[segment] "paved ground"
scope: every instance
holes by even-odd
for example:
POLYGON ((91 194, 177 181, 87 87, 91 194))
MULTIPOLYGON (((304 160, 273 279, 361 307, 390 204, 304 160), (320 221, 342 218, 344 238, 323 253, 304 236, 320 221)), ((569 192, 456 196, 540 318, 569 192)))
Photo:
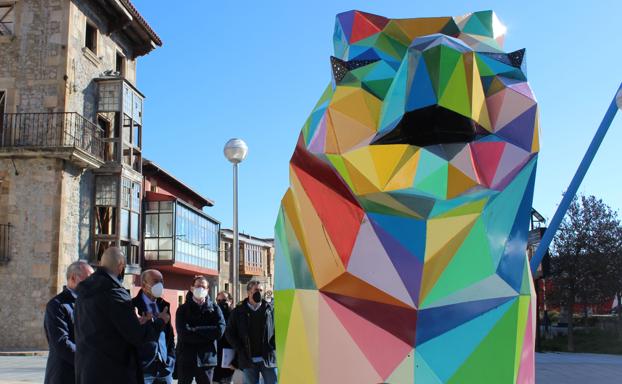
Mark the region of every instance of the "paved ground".
MULTIPOLYGON (((620 383, 622 375, 622 356, 586 354, 549 353, 536 355, 536 383, 541 384, 597 384, 620 383)), ((0 356, 0 384, 7 384, 42 383, 45 367, 46 357, 38 356, 0 356)))

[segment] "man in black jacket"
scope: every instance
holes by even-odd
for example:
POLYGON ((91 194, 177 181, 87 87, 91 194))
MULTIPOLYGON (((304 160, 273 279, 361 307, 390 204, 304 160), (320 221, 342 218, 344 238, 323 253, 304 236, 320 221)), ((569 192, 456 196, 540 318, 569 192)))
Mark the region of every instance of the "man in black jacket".
POLYGON ((247 298, 237 305, 230 315, 227 326, 226 333, 227 340, 235 350, 238 361, 238 366, 244 373, 245 384, 258 384, 260 373, 263 378, 265 384, 273 384, 277 383, 276 370, 276 361, 274 331, 274 313, 272 304, 265 301, 262 297, 263 288, 260 282, 251 280, 247 285, 247 298))
POLYGON ((192 282, 191 291, 186 298, 186 302, 177 309, 175 324, 178 337, 177 353, 178 384, 191 384, 194 377, 197 384, 212 384, 214 369, 217 363, 217 340, 224 334, 225 324, 221 309, 207 297, 208 289, 208 280, 202 276, 196 276, 192 282))
MULTIPOLYGON (((173 329, 169 321, 161 332, 157 330, 155 321, 146 322, 146 326, 153 328, 152 332, 158 335, 157 339, 145 342, 139 349, 138 353, 142 368, 144 379, 144 384, 172 384, 172 375, 175 365, 175 349, 173 329)), ((162 274, 158 271, 153 269, 142 271, 141 278, 141 289, 138 293, 132 300, 133 307, 137 309, 139 315, 146 316, 150 314, 155 318, 165 310, 170 311, 170 304, 161 297, 164 291, 163 278, 162 274)))
POLYGON ((78 284, 93 273, 93 269, 86 261, 81 260, 71 263, 66 271, 67 283, 62 292, 53 298, 47 303, 44 321, 44 326, 49 346, 49 351, 44 382, 46 384, 75 384, 75 373, 74 362, 75 354, 74 321, 73 317, 76 294, 75 290, 78 284))
POLYGON ((121 283, 125 267, 125 256, 119 247, 109 247, 102 256, 101 266, 96 272, 78 285, 75 312, 76 358, 76 384, 142 384, 142 373, 136 350, 147 341, 158 339, 152 330, 162 331, 171 318, 166 309, 154 320, 155 327, 144 326, 153 319, 151 314, 138 318, 131 304, 131 296, 121 283))

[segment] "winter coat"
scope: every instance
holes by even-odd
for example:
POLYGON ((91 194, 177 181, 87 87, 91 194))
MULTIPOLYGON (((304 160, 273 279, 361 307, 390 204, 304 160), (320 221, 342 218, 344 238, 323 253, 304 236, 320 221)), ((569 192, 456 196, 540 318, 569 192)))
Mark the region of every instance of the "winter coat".
POLYGON ((73 317, 75 302, 75 298, 69 289, 65 287, 62 292, 55 296, 47 303, 44 321, 44 327, 49 347, 49 351, 45 374, 44 384, 75 384, 75 371, 74 364, 75 352, 74 321, 73 317))
POLYGON ((191 295, 186 296, 186 302, 177 309, 175 323, 178 340, 177 349, 177 354, 178 366, 190 367, 193 366, 199 367, 212 366, 217 366, 217 342, 222 336, 224 332, 226 324, 222 313, 219 307, 214 303, 208 297, 202 305, 197 304, 191 295))
MULTIPOLYGON (((251 310, 248 305, 248 299, 245 299, 234 308, 229 318, 226 331, 226 338, 236 352, 236 357, 238 360, 238 368, 242 369, 249 368, 253 366, 250 341, 250 324, 251 310)), ((262 306, 259 310, 264 311, 263 322, 263 344, 262 357, 266 367, 276 367, 275 339, 274 320, 274 312, 272 304, 262 300, 262 306)))
POLYGON ((109 275, 104 268, 100 268, 88 278, 81 282, 77 288, 78 299, 76 300, 75 313, 76 355, 76 384, 110 384, 114 383, 133 384, 143 383, 142 373, 137 351, 145 342, 156 340, 159 333, 166 326, 161 319, 154 320, 155 328, 145 324, 141 326, 132 306, 130 293, 116 279, 109 275))
MULTIPOLYGON (((143 373, 148 373, 153 376, 157 373, 162 366, 166 367, 166 372, 160 372, 160 376, 164 377, 172 374, 175 366, 175 344, 173 327, 169 321, 165 326, 163 331, 164 335, 164 340, 166 351, 165 361, 160 361, 159 352, 162 348, 159 344, 158 339, 145 342, 138 350, 138 354, 142 367, 143 373)), ((137 309, 139 314, 143 316, 150 312, 142 297, 143 293, 142 288, 132 300, 132 306, 137 309)), ((170 312, 170 304, 162 298, 156 298, 156 305, 160 314, 166 307, 170 312)), ((156 327, 156 323, 152 321, 146 324, 151 327, 154 334, 158 333, 156 327)))

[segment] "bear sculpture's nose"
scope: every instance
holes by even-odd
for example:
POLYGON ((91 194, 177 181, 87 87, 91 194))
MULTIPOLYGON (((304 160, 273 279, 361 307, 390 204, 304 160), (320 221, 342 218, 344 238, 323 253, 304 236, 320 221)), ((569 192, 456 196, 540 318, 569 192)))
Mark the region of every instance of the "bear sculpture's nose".
POLYGON ((483 135, 488 134, 488 132, 471 119, 446 108, 436 105, 407 112, 393 129, 384 135, 377 138, 372 142, 372 145, 390 144, 408 144, 422 147, 439 144, 458 143, 468 143, 483 135))

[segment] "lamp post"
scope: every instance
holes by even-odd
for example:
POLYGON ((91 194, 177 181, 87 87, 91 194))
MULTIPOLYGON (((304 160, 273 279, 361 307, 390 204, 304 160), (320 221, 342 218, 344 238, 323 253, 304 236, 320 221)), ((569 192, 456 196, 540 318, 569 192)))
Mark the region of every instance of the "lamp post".
POLYGON ((244 141, 237 138, 233 138, 226 143, 224 149, 224 155, 233 165, 233 256, 231 262, 233 266, 232 275, 232 293, 235 303, 240 299, 239 294, 239 245, 238 222, 238 164, 245 159, 248 151, 248 147, 244 141))

